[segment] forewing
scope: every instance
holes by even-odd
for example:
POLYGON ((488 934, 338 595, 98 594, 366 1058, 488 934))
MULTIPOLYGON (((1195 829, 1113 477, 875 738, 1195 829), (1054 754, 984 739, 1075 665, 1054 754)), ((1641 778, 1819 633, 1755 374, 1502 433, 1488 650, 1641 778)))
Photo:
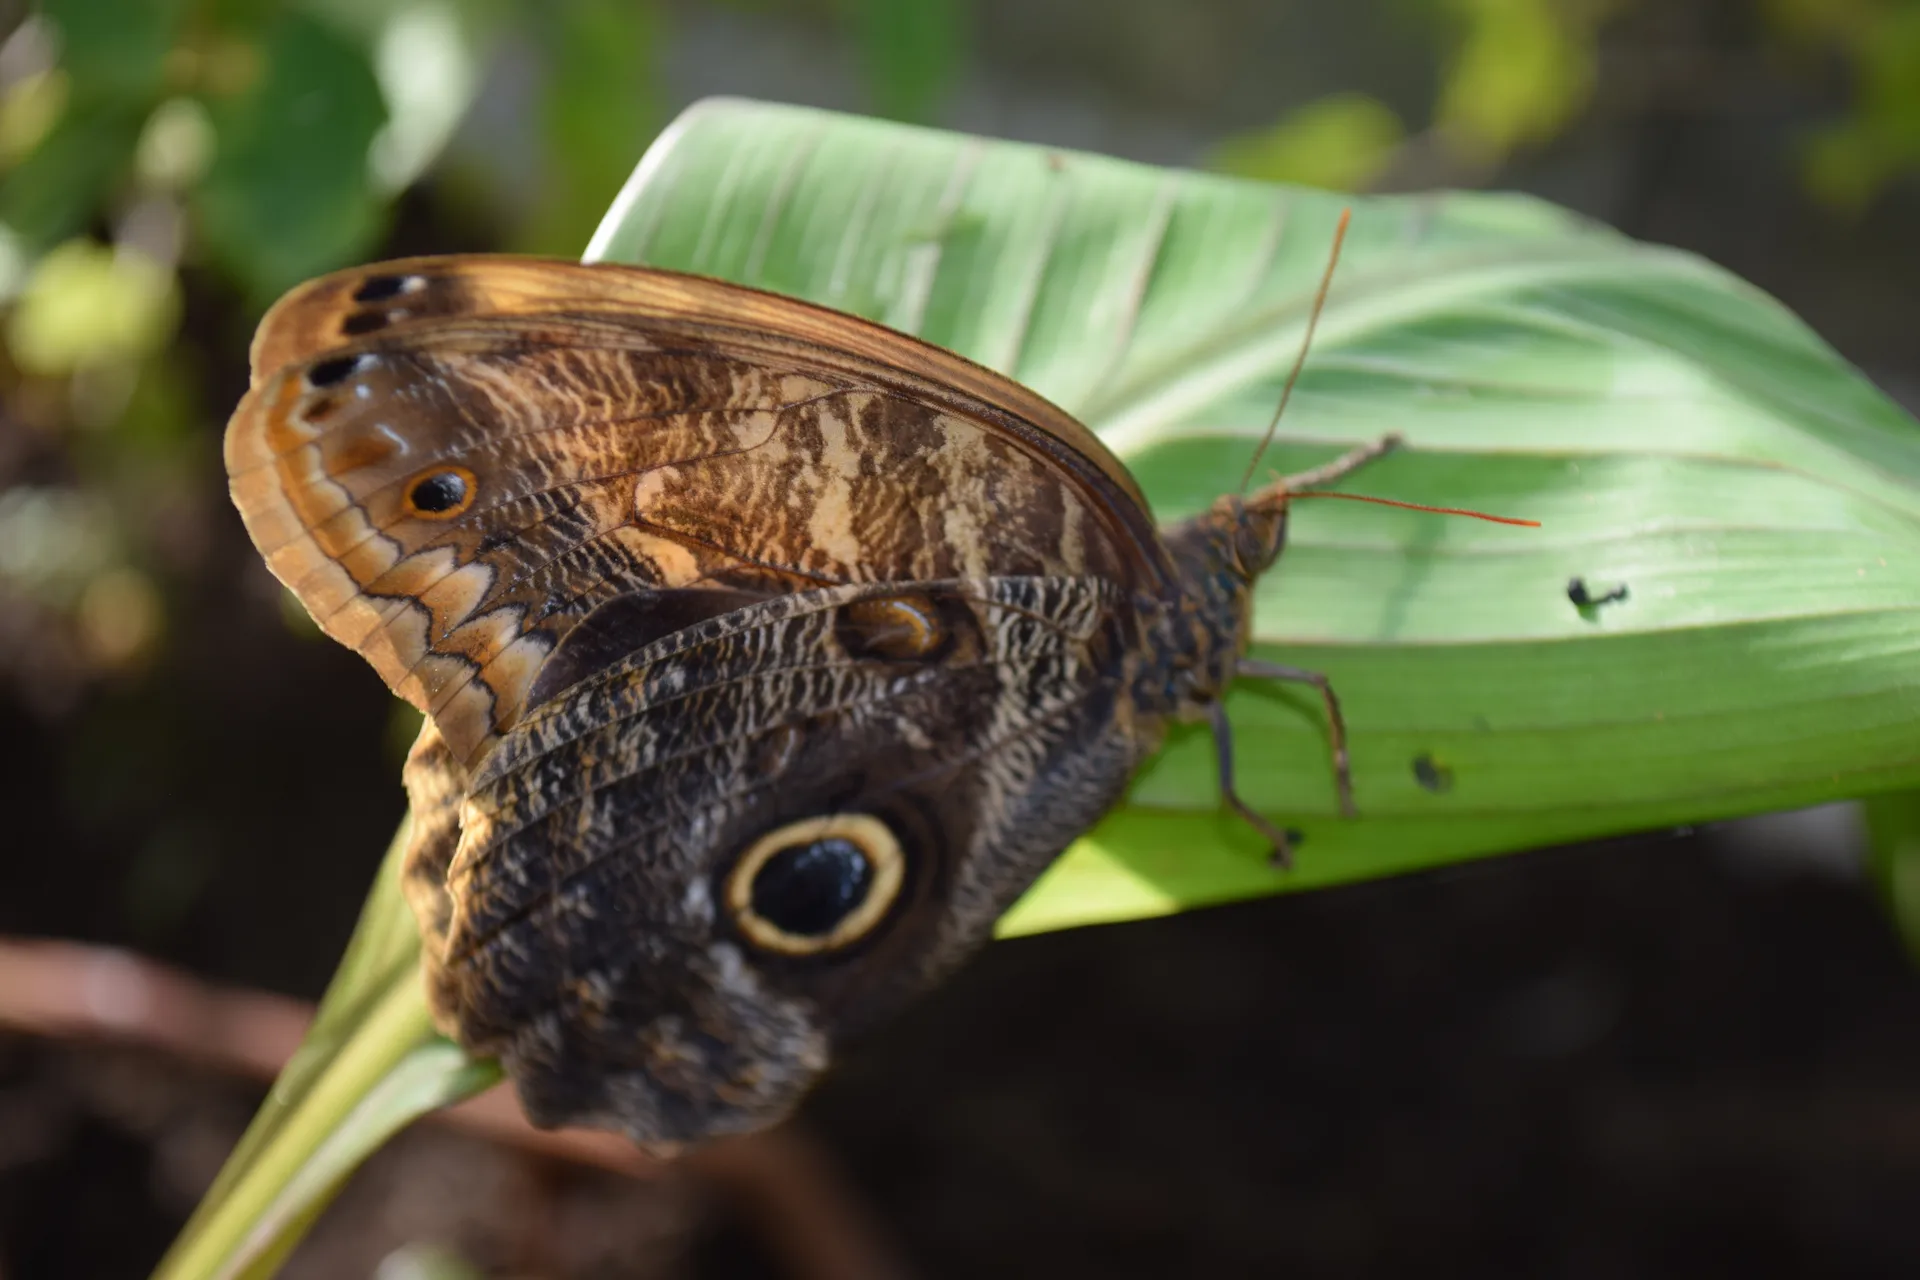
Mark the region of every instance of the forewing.
POLYGON ((268 563, 328 633, 362 653, 397 692, 433 716, 455 758, 471 763, 524 713, 534 681, 555 644, 601 603, 640 589, 722 588, 771 595, 839 583, 922 581, 1018 574, 1098 576, 1142 590, 1164 582, 1165 558, 1132 480, 1081 426, 1019 386, 941 350, 847 316, 724 283, 651 270, 515 259, 460 257, 402 261, 330 276, 289 294, 264 320, 254 346, 254 384, 228 427, 226 454, 233 496, 268 563))

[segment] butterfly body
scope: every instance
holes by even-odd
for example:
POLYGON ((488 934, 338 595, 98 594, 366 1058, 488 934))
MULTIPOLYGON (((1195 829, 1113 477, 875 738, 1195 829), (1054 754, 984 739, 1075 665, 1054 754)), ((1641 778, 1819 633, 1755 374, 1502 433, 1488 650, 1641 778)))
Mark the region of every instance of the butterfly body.
POLYGON ((728 284, 665 272, 512 259, 415 259, 332 275, 293 292, 263 322, 253 350, 255 382, 228 429, 227 458, 234 498, 269 565, 331 635, 354 648, 429 718, 405 771, 415 818, 404 883, 422 927, 430 998, 439 1024, 474 1051, 502 1057, 536 1123, 594 1123, 658 1144, 759 1127, 788 1112, 842 1040, 896 1009, 988 938, 994 921, 1062 849, 1109 810, 1173 721, 1213 717, 1246 647, 1252 583, 1280 552, 1285 491, 1226 498, 1196 519, 1158 530, 1134 481, 1083 426, 1020 386, 945 352, 854 318, 728 284))

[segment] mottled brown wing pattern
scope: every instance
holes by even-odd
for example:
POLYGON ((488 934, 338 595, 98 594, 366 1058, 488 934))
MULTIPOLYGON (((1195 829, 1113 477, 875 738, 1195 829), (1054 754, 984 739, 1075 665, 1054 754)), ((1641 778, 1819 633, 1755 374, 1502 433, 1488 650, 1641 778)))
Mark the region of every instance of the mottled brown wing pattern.
MULTIPOLYGON (((438 955, 451 924, 452 902, 446 890, 446 874, 459 845, 461 812, 469 783, 468 771, 453 756, 430 719, 423 724, 402 771, 409 801, 407 840, 400 881, 402 892, 432 957, 438 955)), ((435 1012, 453 1007, 455 995, 442 966, 432 962, 425 966, 429 1005, 435 1012)))
MULTIPOLYGON (((537 1123, 598 1123, 655 1143, 761 1126, 791 1107, 841 1036, 885 1015, 987 937, 995 919, 1061 849, 1110 806, 1158 735, 1156 725, 1137 725, 1123 687, 1131 599, 1111 581, 1087 577, 1012 577, 970 581, 842 586, 780 596, 681 630, 582 678, 507 733, 472 778, 442 902, 421 914, 449 925, 428 941, 430 980, 442 1022, 475 1051, 502 1055, 537 1123), (816 954, 785 955, 743 927, 726 905, 741 863, 767 831, 865 823, 897 849, 898 881, 855 943, 816 954), (937 638, 905 658, 873 620, 903 599, 939 622, 937 638)), ((417 752, 408 776, 416 804, 444 801, 445 757, 417 752)), ((415 861, 445 862, 444 838, 416 841, 415 861)), ((437 865, 410 879, 434 883, 437 865)))
POLYGON ((330 634, 364 654, 394 689, 432 716, 454 758, 471 763, 520 717, 547 655, 594 608, 638 589, 723 588, 773 594, 839 583, 922 581, 1012 574, 1093 575, 1158 591, 1170 572, 1136 487, 1084 428, 1031 394, 948 353, 841 314, 718 282, 654 271, 508 259, 411 259, 326 278, 291 294, 264 321, 254 349, 255 383, 228 430, 227 458, 234 498, 270 566, 330 634))

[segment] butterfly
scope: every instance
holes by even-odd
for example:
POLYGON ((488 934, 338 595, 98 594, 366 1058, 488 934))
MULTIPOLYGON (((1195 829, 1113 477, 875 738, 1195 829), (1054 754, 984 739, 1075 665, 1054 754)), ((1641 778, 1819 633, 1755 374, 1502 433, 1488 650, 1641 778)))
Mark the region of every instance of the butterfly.
POLYGON ((1324 697, 1342 808, 1353 811, 1339 707, 1324 676, 1248 658, 1252 587, 1283 549, 1291 497, 1378 457, 1392 437, 1161 527, 1132 476, 1087 428, 1031 391, 962 357, 855 317, 729 283, 660 270, 490 256, 398 260, 337 273, 296 288, 265 316, 251 349, 252 381, 224 439, 231 494, 261 555, 327 634, 360 653, 426 720, 403 775, 414 815, 402 882, 421 928, 428 996, 437 1024, 474 1053, 500 1058, 535 1124, 605 1126, 655 1146, 756 1129, 787 1115, 843 1042, 895 1011, 989 938, 994 922, 1062 850, 1111 808, 1175 722, 1212 726, 1225 799, 1284 852, 1286 836, 1236 796, 1223 696, 1237 676, 1306 681, 1324 697))

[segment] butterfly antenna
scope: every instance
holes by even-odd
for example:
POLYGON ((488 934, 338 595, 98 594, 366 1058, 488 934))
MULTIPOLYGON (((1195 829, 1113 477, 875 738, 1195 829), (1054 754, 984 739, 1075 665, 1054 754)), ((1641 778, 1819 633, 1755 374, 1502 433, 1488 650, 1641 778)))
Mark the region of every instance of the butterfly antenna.
POLYGON ((1272 440, 1305 364, 1316 327, 1327 298, 1351 216, 1351 209, 1343 209, 1337 221, 1330 253, 1308 317, 1301 346, 1285 383, 1278 403, 1261 441, 1249 462, 1240 487, 1243 494, 1251 482, 1261 459, 1272 440))
MULTIPOLYGON (((1542 527, 1540 521, 1524 518, 1504 516, 1471 509, 1417 503, 1368 495, 1323 491, 1289 492, 1290 500, 1328 498, 1362 502, 1408 510, 1445 515, 1467 517, 1498 524, 1534 528, 1542 527)), ((1369 453, 1365 461, 1379 454, 1369 453)), ((1283 483, 1292 485, 1291 479, 1283 483)))

